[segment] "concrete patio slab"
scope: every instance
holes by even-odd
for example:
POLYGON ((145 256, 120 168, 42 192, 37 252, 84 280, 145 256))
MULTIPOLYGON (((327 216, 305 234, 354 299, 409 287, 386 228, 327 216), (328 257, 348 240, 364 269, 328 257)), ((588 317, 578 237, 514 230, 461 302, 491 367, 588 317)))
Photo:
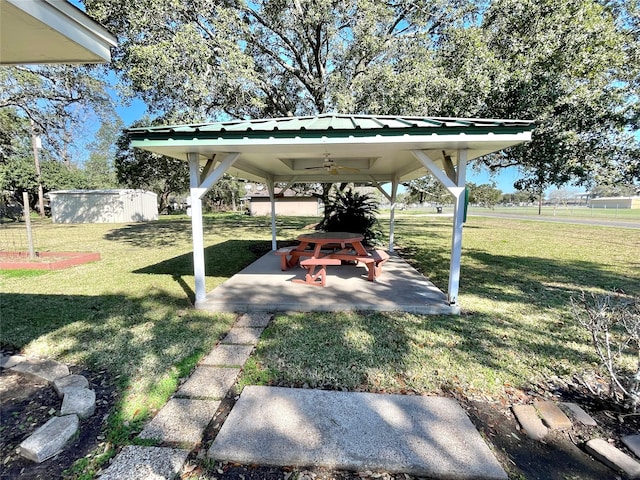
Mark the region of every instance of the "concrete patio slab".
POLYGON ((208 452, 209 458, 249 464, 319 466, 357 471, 374 470, 450 479, 507 479, 507 475, 458 403, 451 399, 438 397, 390 395, 253 386, 245 388, 208 452))
POLYGON ((309 311, 346 311, 350 310, 373 311, 401 311, 424 314, 460 314, 459 307, 449 305, 446 295, 400 257, 394 255, 384 264, 383 274, 374 282, 367 281, 367 269, 364 265, 354 266, 343 265, 326 267, 328 274, 326 288, 291 282, 295 278, 304 278, 304 269, 298 267, 285 271, 280 271, 280 258, 270 252, 210 292, 204 301, 198 302, 197 308, 212 311, 254 312, 309 311))

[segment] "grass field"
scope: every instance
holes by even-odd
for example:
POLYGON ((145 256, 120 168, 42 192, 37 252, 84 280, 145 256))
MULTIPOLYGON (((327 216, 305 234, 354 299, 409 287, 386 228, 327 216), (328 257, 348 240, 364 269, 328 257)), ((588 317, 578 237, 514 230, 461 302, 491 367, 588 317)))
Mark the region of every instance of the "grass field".
MULTIPOLYGON (((248 361, 240 383, 283 383, 361 390, 430 393, 452 390, 470 397, 502 397, 514 388, 527 389, 529 385, 550 376, 568 376, 595 368, 597 359, 588 344, 588 335, 573 323, 568 300, 581 291, 604 292, 616 289, 640 296, 640 236, 637 230, 478 217, 470 217, 464 231, 460 297, 462 316, 424 316, 401 313, 353 313, 278 314, 266 330, 254 356, 248 361)), ((108 439, 116 445, 129 444, 153 410, 160 407, 202 355, 211 349, 235 319, 229 314, 213 314, 192 310, 193 284, 189 218, 164 216, 160 221, 136 225, 54 225, 46 221, 35 221, 36 250, 100 251, 101 261, 64 270, 49 272, 0 272, 2 343, 30 353, 109 372, 117 380, 121 399, 110 419, 108 439)), ((208 291, 270 249, 270 221, 266 218, 221 214, 205 218, 205 236, 208 291)), ((397 250, 444 291, 447 286, 451 219, 444 216, 423 217, 400 215, 396 227, 397 250)), ((290 240, 316 219, 308 218, 278 219, 278 239, 290 240)), ((0 248, 20 244, 24 226, 20 224, 0 224, 0 248)))
MULTIPOLYGON (((640 209, 620 209, 588 208, 585 206, 574 206, 570 205, 564 206, 543 206, 539 215, 537 206, 517 207, 519 206, 505 206, 497 205, 493 209, 473 205, 469 207, 469 215, 481 215, 485 213, 511 215, 519 215, 530 216, 534 219, 540 217, 554 217, 583 219, 588 218, 604 220, 619 221, 640 222, 640 209)), ((427 213, 435 213, 435 207, 420 207, 404 210, 400 210, 396 212, 397 217, 419 215, 427 213)), ((445 205, 443 208, 443 213, 452 213, 454 207, 445 205)), ((388 208, 382 212, 388 217, 388 208)))

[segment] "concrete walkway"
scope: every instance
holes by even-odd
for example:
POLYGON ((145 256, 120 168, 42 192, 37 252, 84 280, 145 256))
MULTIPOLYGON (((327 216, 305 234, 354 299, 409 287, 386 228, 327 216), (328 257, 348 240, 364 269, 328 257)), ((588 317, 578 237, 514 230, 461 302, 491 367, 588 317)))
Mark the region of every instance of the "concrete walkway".
MULTIPOLYGON (((370 394, 252 386, 246 387, 222 427, 208 453, 209 458, 246 463, 291 466, 323 466, 360 471, 374 470, 461 479, 506 479, 507 475, 471 423, 465 412, 454 400, 434 397, 370 394)), ((143 439, 153 439, 166 446, 157 447, 129 446, 124 448, 99 478, 103 480, 173 479, 180 471, 191 449, 201 441, 204 430, 214 417, 220 402, 228 393, 270 319, 271 314, 242 314, 227 335, 197 367, 189 378, 143 430, 139 437, 143 439)))
POLYGON ((168 447, 129 446, 124 448, 100 477, 101 480, 171 480, 179 473, 191 449, 201 441, 205 429, 214 417, 221 401, 233 386, 242 367, 258 342, 260 335, 271 319, 271 314, 240 315, 231 329, 218 345, 199 364, 189 378, 143 430, 138 438, 155 440, 168 447))
POLYGON ((198 308, 211 311, 243 312, 314 311, 400 311, 423 314, 460 314, 459 307, 449 305, 446 295, 400 257, 393 254, 383 267, 383 274, 372 283, 366 280, 367 270, 365 266, 328 266, 327 287, 319 287, 291 282, 295 278, 304 278, 305 269, 297 267, 281 272, 279 257, 270 252, 210 292, 205 301, 198 303, 198 308))
MULTIPOLYGON (((302 467, 318 466, 355 471, 376 471, 452 479, 506 479, 507 475, 456 400, 439 397, 379 394, 270 387, 248 386, 243 391, 218 433, 207 454, 210 459, 246 464, 302 467)), ((237 376, 271 319, 271 314, 242 314, 223 340, 200 363, 189 378, 143 430, 139 438, 156 440, 160 447, 126 446, 100 476, 101 480, 137 480, 174 479, 181 471, 191 450, 201 442, 204 430, 216 417, 220 401, 231 392, 237 376)), ((525 434, 534 440, 545 441, 548 432, 568 431, 574 422, 596 428, 596 422, 575 404, 557 404, 551 401, 534 401, 532 405, 513 405, 513 411, 525 434), (572 420, 561 411, 560 406, 567 407, 572 420)), ((640 462, 597 436, 586 443, 586 450, 616 472, 622 472, 629 478, 640 478, 640 462)), ((640 435, 627 435, 620 439, 636 456, 640 456, 640 435)))

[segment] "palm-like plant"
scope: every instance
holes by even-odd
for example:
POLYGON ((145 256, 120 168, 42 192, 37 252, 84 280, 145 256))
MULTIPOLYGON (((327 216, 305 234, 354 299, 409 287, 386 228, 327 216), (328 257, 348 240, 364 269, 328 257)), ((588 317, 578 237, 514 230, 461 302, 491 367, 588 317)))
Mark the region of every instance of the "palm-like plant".
POLYGON ((376 243, 376 240, 380 238, 381 234, 376 216, 378 212, 378 206, 375 197, 369 194, 361 194, 350 189, 346 191, 337 191, 330 197, 329 202, 325 206, 325 213, 323 221, 316 226, 316 229, 331 232, 341 231, 346 232, 361 233, 364 237, 364 243, 369 244, 376 243))

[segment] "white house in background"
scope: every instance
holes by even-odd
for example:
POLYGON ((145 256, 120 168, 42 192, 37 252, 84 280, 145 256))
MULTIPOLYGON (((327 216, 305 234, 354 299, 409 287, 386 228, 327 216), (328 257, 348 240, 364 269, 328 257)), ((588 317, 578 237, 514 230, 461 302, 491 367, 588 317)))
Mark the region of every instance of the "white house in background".
POLYGON ((589 207, 593 208, 614 209, 640 209, 640 196, 634 196, 632 197, 605 197, 590 199, 589 202, 589 207))
MULTIPOLYGON (((321 199, 310 195, 306 196, 298 196, 295 191, 288 189, 285 191, 280 190, 275 193, 275 211, 277 216, 318 216, 322 215, 323 207, 323 203, 321 199)), ((247 196, 249 200, 249 211, 252 216, 271 216, 271 200, 267 188, 261 189, 257 188, 247 192, 247 196)))
POLYGON ((49 192, 51 212, 53 223, 125 223, 150 221, 158 219, 157 194, 148 191, 125 189, 115 189, 113 190, 73 190, 49 192))

